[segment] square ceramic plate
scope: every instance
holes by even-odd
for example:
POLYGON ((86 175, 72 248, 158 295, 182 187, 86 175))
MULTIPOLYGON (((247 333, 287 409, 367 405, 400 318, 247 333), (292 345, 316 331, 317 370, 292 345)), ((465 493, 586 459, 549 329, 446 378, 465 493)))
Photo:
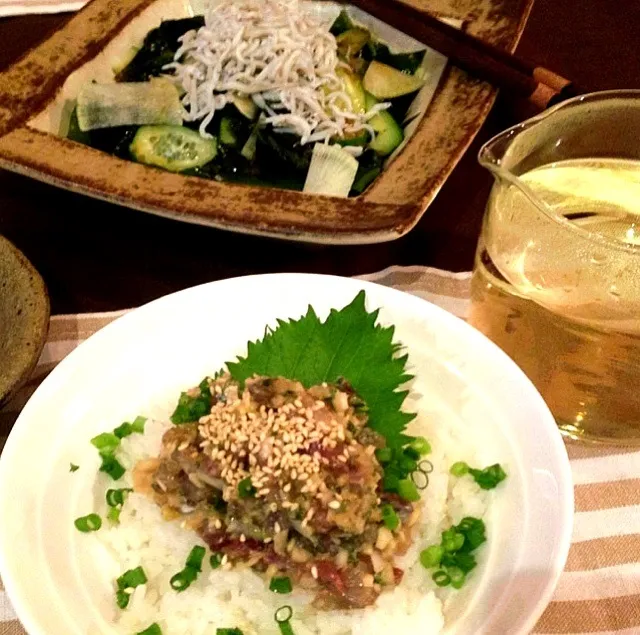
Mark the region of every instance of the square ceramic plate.
MULTIPOLYGON (((453 67, 437 71, 436 87, 431 81, 431 94, 418 97, 429 103, 414 124, 404 148, 391 159, 378 179, 359 197, 347 199, 304 194, 300 192, 220 182, 165 172, 154 168, 123 160, 60 137, 60 111, 70 76, 96 78, 115 52, 140 42, 146 33, 164 18, 184 17, 194 10, 182 0, 93 0, 61 29, 0 75, 0 166, 61 187, 154 214, 235 231, 314 242, 339 244, 380 242, 401 237, 416 224, 480 128, 496 95, 494 89, 453 67)), ((463 23, 470 33, 504 49, 513 50, 523 29, 533 0, 410 0, 415 6, 463 23)), ((432 53, 436 70, 438 54, 432 53)))

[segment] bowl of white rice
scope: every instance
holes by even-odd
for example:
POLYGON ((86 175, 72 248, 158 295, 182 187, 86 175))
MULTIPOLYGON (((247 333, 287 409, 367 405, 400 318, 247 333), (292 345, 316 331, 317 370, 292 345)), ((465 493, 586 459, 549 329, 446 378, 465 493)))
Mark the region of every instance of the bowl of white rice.
POLYGON ((573 495, 567 455, 551 414, 529 380, 503 352, 467 324, 422 299, 370 283, 326 276, 279 274, 232 279, 203 285, 159 299, 120 318, 81 345, 54 370, 28 402, 13 429, 0 460, 0 575, 19 618, 30 635, 118 634, 207 635, 235 633, 246 635, 376 635, 394 631, 421 634, 529 633, 547 605, 566 560, 572 527, 573 495), (183 593, 172 588, 172 577, 185 566, 195 546, 208 550, 208 543, 179 519, 167 519, 158 505, 138 490, 128 493, 115 522, 108 522, 105 491, 114 486, 110 474, 100 471, 101 457, 89 440, 141 414, 146 418, 143 432, 122 437, 117 457, 125 471, 115 487, 134 490, 134 466, 159 455, 164 434, 173 426, 170 419, 180 393, 246 352, 248 341, 258 340, 281 319, 300 318, 311 304, 321 320, 347 304, 364 289, 368 311, 379 309, 378 324, 395 327, 394 340, 402 344, 411 378, 403 409, 417 414, 405 432, 430 440, 428 485, 420 492, 421 518, 413 529, 412 542, 395 564, 404 571, 400 583, 380 592, 372 605, 355 609, 318 609, 307 589, 295 586, 286 596, 271 591, 267 580, 249 567, 208 566, 208 556, 197 577, 183 593), (440 541, 443 532, 470 517, 483 520, 487 540, 476 551, 477 564, 460 589, 438 585, 420 555, 440 541), (482 467, 499 464, 508 477, 493 489, 483 489, 475 479, 451 472, 455 463, 482 467), (120 575, 143 567, 145 580, 129 590, 125 609, 114 600, 120 575), (98 531, 79 531, 73 522, 93 511, 104 519, 98 531), (283 605, 289 607, 288 632, 273 617, 283 605))

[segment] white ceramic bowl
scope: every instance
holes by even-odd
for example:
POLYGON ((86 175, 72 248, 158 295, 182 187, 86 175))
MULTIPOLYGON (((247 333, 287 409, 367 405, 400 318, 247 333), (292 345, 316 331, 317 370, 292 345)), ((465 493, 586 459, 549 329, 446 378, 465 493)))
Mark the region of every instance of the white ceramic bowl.
POLYGON ((321 318, 350 302, 360 289, 366 289, 368 309, 381 307, 379 321, 396 326, 396 339, 405 344, 429 405, 443 414, 443 423, 478 441, 478 456, 487 461, 501 460, 510 475, 492 501, 488 521, 489 538, 481 565, 447 611, 448 633, 457 635, 525 633, 532 629, 549 600, 567 556, 572 528, 573 494, 567 454, 550 412, 528 379, 505 354, 473 328, 439 308, 413 296, 370 283, 325 276, 286 274, 240 278, 212 283, 167 296, 126 315, 90 338, 67 357, 49 376, 26 405, 7 442, 0 463, 0 573, 19 618, 31 635, 114 634, 108 621, 114 610, 111 581, 92 558, 87 535, 76 532, 72 520, 91 509, 97 497, 93 487, 99 458, 87 440, 139 413, 166 419, 180 391, 220 367, 223 362, 245 352, 247 340, 262 337, 265 326, 280 318, 299 317, 311 303, 321 318), (80 471, 70 474, 69 463, 81 464, 80 471))

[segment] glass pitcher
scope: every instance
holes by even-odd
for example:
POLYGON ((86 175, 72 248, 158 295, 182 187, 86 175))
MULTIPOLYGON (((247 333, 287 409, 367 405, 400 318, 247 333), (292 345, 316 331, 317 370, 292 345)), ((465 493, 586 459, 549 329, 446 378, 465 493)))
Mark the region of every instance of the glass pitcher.
POLYGON ((575 439, 640 445, 640 91, 609 91, 572 99, 495 137, 480 150, 479 161, 496 177, 484 219, 472 280, 472 306, 469 321, 506 351, 533 381, 551 409, 562 432, 575 439))

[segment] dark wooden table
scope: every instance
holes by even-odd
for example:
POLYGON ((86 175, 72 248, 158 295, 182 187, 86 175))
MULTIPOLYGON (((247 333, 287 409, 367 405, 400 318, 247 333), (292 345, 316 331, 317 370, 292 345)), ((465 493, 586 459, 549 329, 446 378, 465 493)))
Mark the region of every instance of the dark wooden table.
MULTIPOLYGON (((524 116, 521 107, 502 96, 479 135, 417 227, 408 236, 388 244, 352 247, 321 247, 254 238, 171 221, 82 197, 0 170, 0 231, 22 249, 42 274, 49 288, 54 313, 100 311, 135 306, 167 293, 207 281, 246 274, 284 271, 315 272, 351 275, 373 272, 393 264, 421 264, 458 271, 470 269, 485 203, 492 180, 476 163, 477 148, 488 138, 524 116)), ((588 89, 640 88, 640 55, 637 48, 640 31, 640 2, 635 0, 537 0, 518 50, 522 55, 565 76, 588 89)), ((0 68, 5 66, 60 25, 67 16, 31 16, 0 19, 0 68)))

